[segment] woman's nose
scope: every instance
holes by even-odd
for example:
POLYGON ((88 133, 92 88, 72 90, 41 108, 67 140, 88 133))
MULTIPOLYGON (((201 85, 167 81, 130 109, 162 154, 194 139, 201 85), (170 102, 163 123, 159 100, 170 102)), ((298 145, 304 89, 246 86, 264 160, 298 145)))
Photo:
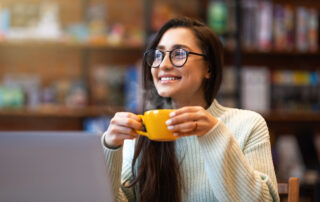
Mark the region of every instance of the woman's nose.
POLYGON ((164 55, 164 57, 161 63, 160 64, 159 68, 167 68, 165 69, 173 68, 173 64, 172 66, 170 59, 170 55, 167 51, 164 55))

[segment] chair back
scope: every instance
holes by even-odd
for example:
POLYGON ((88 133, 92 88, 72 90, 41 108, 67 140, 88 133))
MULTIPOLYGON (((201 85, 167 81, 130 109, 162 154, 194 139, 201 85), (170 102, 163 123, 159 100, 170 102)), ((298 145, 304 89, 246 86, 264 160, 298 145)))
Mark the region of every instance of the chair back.
POLYGON ((278 183, 278 190, 280 197, 280 201, 297 202, 299 201, 299 181, 297 177, 290 177, 288 181, 288 183, 278 183))

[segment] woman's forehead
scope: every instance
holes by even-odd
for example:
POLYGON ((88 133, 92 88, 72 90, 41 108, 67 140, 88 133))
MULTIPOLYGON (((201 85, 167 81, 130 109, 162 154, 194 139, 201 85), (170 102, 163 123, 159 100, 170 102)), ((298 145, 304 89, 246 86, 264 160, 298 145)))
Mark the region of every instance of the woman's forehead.
POLYGON ((170 48, 174 48, 176 46, 182 46, 189 47, 189 48, 197 46, 196 39, 196 38, 192 30, 188 28, 180 27, 176 28, 172 28, 166 31, 159 42, 158 47, 164 48, 166 49, 170 48))

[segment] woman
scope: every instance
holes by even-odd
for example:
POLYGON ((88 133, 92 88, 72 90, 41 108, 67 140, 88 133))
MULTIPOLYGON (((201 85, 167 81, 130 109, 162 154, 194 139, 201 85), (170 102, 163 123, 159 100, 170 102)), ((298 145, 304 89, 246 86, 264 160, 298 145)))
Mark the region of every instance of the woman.
POLYGON ((222 76, 223 60, 223 48, 218 38, 208 27, 201 23, 187 18, 177 18, 169 21, 160 29, 146 51, 144 57, 144 81, 145 97, 144 110, 164 108, 173 108, 177 109, 167 122, 168 128, 181 138, 173 142, 153 142, 142 136, 138 136, 135 131, 142 128, 141 119, 135 114, 127 112, 116 113, 102 139, 105 149, 106 160, 111 174, 115 198, 120 201, 202 201, 278 201, 277 186, 270 149, 269 133, 264 119, 256 113, 249 111, 223 107, 214 99, 220 86, 222 76), (124 141, 127 139, 135 139, 135 141, 124 141))

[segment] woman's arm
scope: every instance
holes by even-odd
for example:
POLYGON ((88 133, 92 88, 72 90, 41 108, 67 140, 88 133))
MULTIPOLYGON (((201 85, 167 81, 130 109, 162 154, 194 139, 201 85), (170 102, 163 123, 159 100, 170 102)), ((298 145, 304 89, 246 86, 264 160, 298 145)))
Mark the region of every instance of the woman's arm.
POLYGON ((265 122, 262 117, 255 113, 244 113, 237 119, 239 127, 233 131, 245 135, 246 140, 242 150, 234 136, 222 121, 215 127, 205 135, 198 138, 205 160, 205 169, 215 195, 219 201, 279 201, 277 189, 277 184, 271 154, 269 136, 268 130, 265 122), (248 122, 248 117, 243 120, 243 116, 251 116, 248 122), (249 130, 249 133, 243 132, 249 130))
POLYGON ((118 201, 134 201, 133 195, 131 192, 132 189, 126 188, 122 186, 123 181, 131 179, 131 164, 133 152, 132 148, 132 155, 128 155, 127 148, 123 145, 125 140, 132 139, 136 138, 138 135, 135 131, 142 128, 141 118, 134 114, 129 112, 119 112, 111 119, 110 124, 106 132, 102 136, 102 143, 104 150, 106 161, 109 171, 114 194, 115 200, 118 201), (121 180, 121 176, 124 176, 123 180, 121 180))
MULTIPOLYGON (((107 147, 104 142, 103 143, 104 150, 106 162, 109 172, 110 180, 112 185, 115 201, 123 202, 124 201, 135 201, 135 197, 134 188, 128 188, 123 186, 123 183, 131 179, 132 179, 131 165, 132 157, 133 156, 129 153, 134 149, 130 147, 135 145, 132 144, 127 144, 127 140, 122 147, 116 149, 112 149, 107 147)), ((104 141, 104 137, 103 136, 101 141, 104 141)))

